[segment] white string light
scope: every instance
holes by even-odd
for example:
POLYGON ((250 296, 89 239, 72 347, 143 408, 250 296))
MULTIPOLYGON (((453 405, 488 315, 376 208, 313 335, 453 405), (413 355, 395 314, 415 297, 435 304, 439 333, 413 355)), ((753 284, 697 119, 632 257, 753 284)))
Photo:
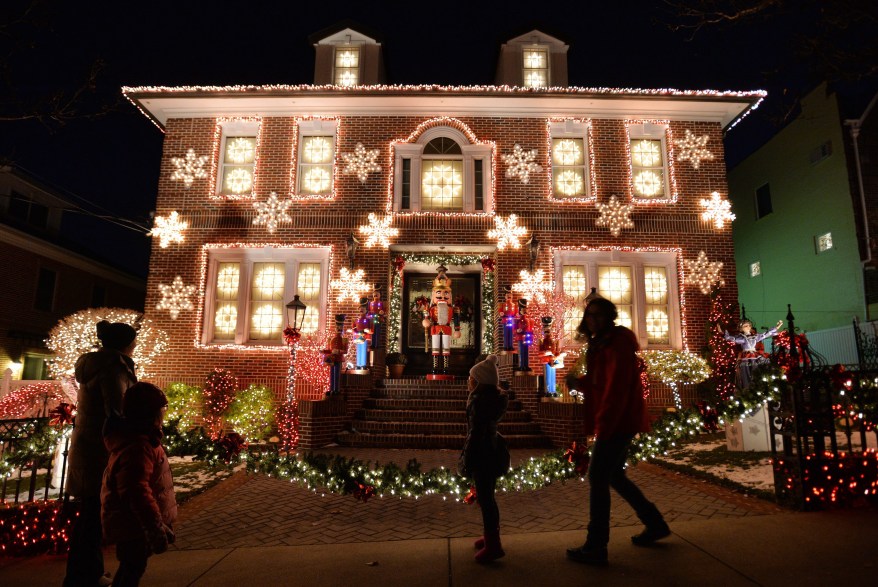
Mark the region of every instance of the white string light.
POLYGON ((596 226, 607 226, 614 237, 618 237, 622 229, 634 228, 634 224, 628 215, 633 211, 633 206, 620 203, 616 196, 612 196, 607 204, 596 203, 596 207, 600 213, 599 217, 596 221, 596 226))
POLYGON ((156 216, 154 220, 154 225, 148 236, 159 237, 159 244, 161 248, 167 248, 170 243, 184 243, 184 238, 183 233, 189 226, 188 222, 180 220, 177 211, 172 211, 168 217, 156 216))
POLYGON ((196 289, 194 285, 185 285, 182 280, 181 276, 177 275, 174 279, 171 285, 159 284, 158 285, 162 298, 155 308, 159 310, 168 310, 173 321, 176 320, 181 310, 190 310, 194 309, 193 303, 189 298, 194 294, 196 289))
POLYGON ((518 250, 521 246, 520 237, 524 237, 527 233, 527 228, 517 225, 518 220, 516 214, 511 214, 506 220, 499 216, 495 216, 494 220, 496 228, 489 230, 487 233, 488 238, 497 239, 497 243, 498 250, 503 250, 508 246, 518 250))
POLYGON ((702 220, 709 222, 713 222, 716 229, 722 229, 726 221, 731 222, 735 220, 736 216, 731 210, 731 203, 727 200, 723 200, 718 192, 713 191, 710 199, 700 199, 699 204, 705 209, 701 215, 702 220))
POLYGON ((674 144, 680 148, 676 158, 681 161, 689 161, 694 169, 699 169, 701 160, 714 160, 714 155, 705 147, 709 139, 709 135, 697 136, 688 128, 685 131, 685 137, 674 141, 674 144))
POLYGON ((343 153, 342 157, 346 163, 346 167, 343 171, 344 174, 356 174, 360 182, 364 183, 367 181, 369 173, 381 171, 381 167, 375 160, 380 154, 380 149, 366 150, 362 143, 358 142, 355 149, 354 153, 343 153))
POLYGON ((542 166, 535 162, 538 153, 537 149, 526 151, 519 144, 515 144, 513 154, 503 154, 502 158, 508 167, 506 171, 506 177, 519 179, 523 184, 527 184, 531 173, 536 173, 542 171, 542 166))
POLYGON ((724 280, 719 276, 723 266, 723 262, 710 262, 705 252, 701 250, 696 260, 683 260, 686 267, 686 274, 685 283, 695 285, 699 288, 704 295, 710 294, 713 284, 724 285, 724 280))
POLYGON ((554 290, 554 284, 546 280, 544 270, 540 269, 532 273, 526 270, 520 271, 520 281, 512 285, 512 290, 523 295, 525 298, 540 304, 545 303, 547 295, 551 295, 554 290))
POLYGON ((399 230, 390 226, 393 218, 390 214, 380 219, 373 213, 368 214, 369 225, 363 225, 359 226, 359 232, 369 238, 365 243, 365 247, 371 247, 377 244, 384 248, 388 248, 390 244, 389 238, 398 236, 399 230))
POLYGON ((279 223, 291 223, 292 219, 287 211, 292 203, 289 199, 280 200, 276 192, 271 192, 266 202, 254 202, 253 205, 257 212, 257 217, 251 222, 255 225, 266 225, 268 232, 273 234, 276 230, 279 223))
POLYGON ((208 176, 204 166, 208 160, 208 155, 197 156, 195 150, 190 147, 184 157, 171 157, 170 160, 175 168, 169 178, 173 181, 183 181, 185 188, 188 189, 193 185, 195 179, 204 179, 208 176))
POLYGON ((340 268, 340 275, 339 279, 331 281, 330 287, 338 292, 336 300, 340 303, 348 299, 354 302, 359 302, 360 298, 366 293, 372 290, 372 286, 364 281, 365 272, 362 268, 352 272, 346 267, 340 268))

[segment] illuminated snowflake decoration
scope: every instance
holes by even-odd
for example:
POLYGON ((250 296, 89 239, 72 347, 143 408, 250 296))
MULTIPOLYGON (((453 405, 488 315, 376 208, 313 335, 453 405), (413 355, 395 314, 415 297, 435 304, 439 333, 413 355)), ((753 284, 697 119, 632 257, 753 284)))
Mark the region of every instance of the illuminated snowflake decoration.
POLYGON ((553 284, 545 279, 545 272, 541 269, 531 273, 525 269, 520 272, 520 281, 512 285, 512 290, 521 294, 525 298, 540 304, 545 303, 548 295, 550 295, 554 288, 553 284))
POLYGON ((612 196, 607 204, 595 204, 600 214, 599 218, 595 221, 597 226, 607 226, 614 237, 618 237, 622 229, 634 228, 634 224, 628 215, 633 211, 633 206, 620 203, 616 196, 612 196))
POLYGON ((170 162, 174 165, 174 169, 170 177, 171 181, 183 181, 185 188, 189 189, 192 185, 195 179, 204 179, 208 176, 204 166, 208 160, 208 156, 197 156, 195 150, 190 148, 184 157, 172 157, 170 162))
POLYGON ((525 151, 519 144, 515 144, 513 153, 501 155, 503 160, 507 165, 506 177, 513 178, 517 178, 524 184, 528 184, 530 174, 542 171, 542 167, 535 162, 538 152, 536 149, 525 151))
POLYGON ((710 294, 711 290, 716 283, 720 286, 724 285, 724 280, 721 279, 720 274, 723 266, 723 262, 710 262, 705 252, 701 250, 696 260, 684 260, 686 271, 685 283, 697 286, 704 295, 710 294))
POLYGON ((709 139, 709 135, 697 136, 689 129, 685 129, 685 138, 674 140, 675 145, 678 147, 676 158, 681 161, 689 161, 694 169, 699 169, 700 163, 702 161, 714 159, 714 155, 705 147, 709 139))
POLYGON ((178 275, 174 279, 171 285, 160 284, 158 285, 162 298, 155 308, 159 310, 168 310, 173 321, 176 320, 180 312, 184 310, 193 310, 194 306, 190 298, 195 292, 196 288, 194 285, 184 285, 182 278, 178 275))
POLYGON ((392 216, 388 215, 383 218, 379 219, 373 212, 368 215, 369 226, 361 225, 358 232, 368 237, 365 243, 365 247, 371 247, 377 244, 384 248, 388 248, 390 244, 389 238, 398 236, 399 230, 390 226, 392 222, 392 216))
POLYGON ((330 281, 331 288, 337 292, 337 302, 342 302, 348 299, 354 302, 358 302, 363 295, 372 290, 372 287, 363 280, 364 276, 364 269, 359 269, 352 273, 348 268, 342 267, 340 271, 340 275, 339 279, 330 281))
POLYGON ((496 228, 489 230, 487 233, 488 238, 497 239, 497 243, 498 250, 503 250, 508 246, 512 248, 517 249, 521 247, 520 238, 524 237, 527 233, 527 229, 522 226, 518 226, 518 219, 515 214, 511 214, 506 220, 499 216, 495 216, 494 220, 496 228))
POLYGON ((148 236, 158 237, 160 248, 167 248, 170 243, 184 243, 183 231, 189 227, 188 222, 180 220, 177 211, 172 211, 168 217, 155 216, 154 225, 148 236))
POLYGON ((713 191, 710 199, 700 199, 699 204, 705 209, 701 215, 702 220, 709 222, 713 222, 716 229, 722 229, 726 221, 731 222, 736 218, 735 214, 731 212, 731 203, 727 200, 723 200, 718 192, 713 191))
POLYGON ((358 142, 353 154, 349 153, 341 154, 347 166, 343 170, 343 174, 356 174, 360 182, 364 183, 367 181, 369 173, 381 171, 381 166, 374 161, 380 154, 380 149, 366 150, 362 143, 358 142))
POLYGON ((254 225, 266 225, 267 229, 269 233, 274 233, 281 222, 287 223, 291 223, 292 219, 287 211, 293 201, 289 200, 280 200, 276 192, 271 192, 266 202, 254 202, 253 207, 257 210, 257 215, 253 222, 254 225))

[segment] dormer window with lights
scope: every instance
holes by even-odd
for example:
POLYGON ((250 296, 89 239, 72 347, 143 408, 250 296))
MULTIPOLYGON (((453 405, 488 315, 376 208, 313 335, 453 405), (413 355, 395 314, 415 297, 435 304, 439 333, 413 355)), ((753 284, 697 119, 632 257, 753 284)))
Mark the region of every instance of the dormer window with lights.
POLYGON ((523 78, 525 87, 538 88, 549 86, 549 51, 548 47, 542 46, 533 46, 523 48, 523 78))
POLYGON ((245 198, 252 197, 254 188, 256 167, 259 129, 260 125, 258 121, 245 121, 233 120, 218 123, 218 134, 220 141, 219 165, 217 181, 217 196, 232 198, 245 198))
POLYGON ((481 213, 491 208, 491 162, 492 150, 490 144, 471 144, 465 135, 456 129, 448 127, 434 127, 423 133, 416 143, 401 143, 394 145, 395 157, 394 188, 394 210, 401 212, 462 212, 481 213))
POLYGON ((335 85, 342 86, 355 86, 359 84, 360 76, 360 48, 355 46, 335 46, 334 81, 335 85))
POLYGON ((673 201, 669 179, 666 133, 667 126, 647 123, 628 125, 631 183, 632 194, 635 200, 673 201))

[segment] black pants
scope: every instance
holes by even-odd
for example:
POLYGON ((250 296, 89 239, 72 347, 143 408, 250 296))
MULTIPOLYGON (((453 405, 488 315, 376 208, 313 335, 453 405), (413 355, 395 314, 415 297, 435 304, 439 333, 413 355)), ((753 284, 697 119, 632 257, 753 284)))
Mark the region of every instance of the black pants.
POLYGON ((113 587, 136 587, 145 572, 147 564, 147 560, 150 555, 150 550, 148 545, 144 539, 120 542, 116 545, 116 555, 120 565, 115 575, 112 583, 113 587))
POLYGON ((88 497, 79 499, 80 512, 73 525, 71 532, 65 579, 63 583, 63 587, 93 586, 104 573, 104 563, 102 547, 101 505, 99 497, 88 497))
POLYGON ((610 487, 631 505, 640 520, 649 527, 663 523, 663 518, 654 504, 647 499, 636 485, 627 478, 624 467, 627 455, 633 436, 621 436, 595 440, 588 470, 588 477, 590 485, 590 516, 587 543, 592 546, 601 547, 606 546, 609 540, 610 500, 610 487))
POLYGON ((498 530, 500 521, 499 510, 495 497, 495 492, 497 477, 490 475, 486 475, 477 473, 473 475, 477 496, 478 502, 481 508, 483 520, 483 529, 486 534, 498 530))

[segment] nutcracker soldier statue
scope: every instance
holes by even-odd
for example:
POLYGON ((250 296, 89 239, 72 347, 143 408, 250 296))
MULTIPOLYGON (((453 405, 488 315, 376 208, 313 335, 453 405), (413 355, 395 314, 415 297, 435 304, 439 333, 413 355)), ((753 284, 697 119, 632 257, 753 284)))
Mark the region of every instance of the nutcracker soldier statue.
POLYGON ((333 396, 339 394, 341 369, 346 354, 348 349, 348 340, 343 337, 344 329, 344 324, 346 317, 344 314, 335 314, 335 320, 336 332, 329 342, 329 348, 322 351, 324 355, 324 362, 330 365, 330 388, 326 395, 333 396))
POLYGON ((553 339, 551 335, 551 328, 554 321, 552 317, 545 316, 540 318, 543 328, 543 337, 539 346, 540 354, 540 359, 544 366, 544 388, 546 396, 551 397, 558 397, 556 383, 556 369, 564 366, 563 360, 567 353, 562 353, 558 354, 558 345, 553 339))
POLYGON ((518 300, 518 312, 515 319, 516 338, 518 342, 518 372, 533 372, 529 365, 529 349, 532 345, 534 341, 534 322, 527 314, 527 300, 522 298, 518 300))
POLYGON ((451 280, 446 274, 447 268, 440 264, 437 276, 433 281, 430 305, 422 322, 425 330, 429 330, 431 346, 432 362, 432 373, 425 376, 429 380, 444 380, 453 379, 453 375, 447 373, 449 363, 452 337, 456 339, 461 336, 459 316, 452 302, 451 280))
POLYGON ((514 352, 515 330, 515 325, 517 309, 513 299, 510 286, 504 287, 504 301, 500 307, 499 312, 503 334, 503 349, 501 354, 508 354, 514 352))
POLYGON ((369 356, 369 345, 371 338, 371 322, 368 311, 369 301, 365 296, 360 299, 360 314, 355 322, 352 330, 353 340, 356 350, 356 364, 355 369, 350 373, 357 374, 368 374, 370 365, 369 356))
POLYGON ((384 302, 381 300, 380 285, 376 285, 373 291, 373 298, 369 305, 368 311, 368 316, 371 322, 371 340, 370 347, 373 351, 378 348, 379 342, 383 329, 383 325, 385 318, 384 302))

